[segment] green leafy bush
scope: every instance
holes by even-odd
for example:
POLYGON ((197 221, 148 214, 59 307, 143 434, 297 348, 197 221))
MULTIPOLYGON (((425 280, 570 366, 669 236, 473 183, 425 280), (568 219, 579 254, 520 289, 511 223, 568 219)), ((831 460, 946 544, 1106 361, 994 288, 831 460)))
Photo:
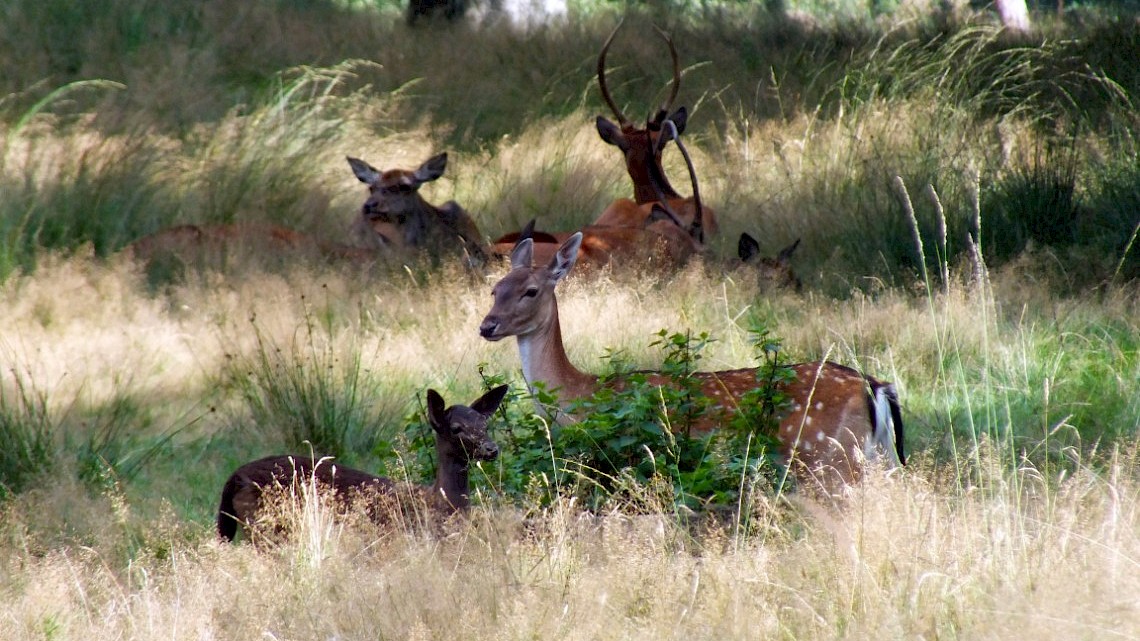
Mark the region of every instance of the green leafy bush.
MULTIPOLYGON (((485 484, 512 499, 536 499, 543 504, 557 495, 574 495, 595 510, 611 503, 636 504, 644 487, 667 488, 669 502, 692 509, 737 505, 743 494, 774 486, 783 476, 775 457, 775 426, 788 401, 780 388, 793 374, 780 358, 780 342, 764 327, 755 327, 751 334, 759 359, 756 388, 744 395, 739 410, 723 418, 702 390, 701 380, 696 374, 702 351, 712 340, 708 334, 658 332, 652 344, 666 353, 660 372, 670 379, 671 385, 655 385, 649 372, 629 370, 617 352, 608 353, 612 372, 602 377, 600 389, 590 397, 574 400, 562 413, 555 391, 537 385, 533 392, 511 392, 500 410, 504 422, 493 434, 503 453, 484 478, 473 474, 473 485, 485 484), (716 421, 717 430, 698 429, 707 420, 716 421)), ((426 481, 434 471, 434 438, 419 411, 406 420, 404 438, 412 459, 401 462, 417 471, 410 475, 426 481)), ((488 388, 503 383, 503 377, 483 375, 488 388)), ((399 448, 388 448, 390 457, 399 448)))

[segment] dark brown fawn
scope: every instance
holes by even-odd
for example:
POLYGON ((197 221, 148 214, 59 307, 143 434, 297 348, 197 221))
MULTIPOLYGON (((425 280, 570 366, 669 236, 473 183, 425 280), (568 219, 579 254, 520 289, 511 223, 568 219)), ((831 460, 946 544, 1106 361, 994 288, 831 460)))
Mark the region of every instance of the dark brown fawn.
MULTIPOLYGON (((888 466, 903 464, 903 425, 894 387, 841 365, 825 361, 790 365, 796 377, 781 390, 791 399, 791 411, 781 419, 776 436, 780 443, 780 452, 792 471, 802 479, 818 482, 825 490, 856 481, 862 476, 865 461, 884 457, 888 466)), ((523 374, 532 391, 537 383, 557 393, 563 409, 574 400, 590 396, 599 388, 599 376, 579 371, 567 357, 560 328, 555 287, 573 268, 583 238, 577 233, 565 242, 548 263, 536 265, 533 261, 533 241, 523 239, 511 255, 511 271, 493 287, 493 306, 480 325, 480 335, 491 342, 515 335, 518 344, 523 374)), ((714 429, 738 408, 746 394, 758 386, 757 368, 696 373, 705 395, 714 402, 713 410, 695 426, 696 432, 714 429)), ((650 372, 647 379, 654 385, 672 385, 669 375, 650 372)), ((563 415, 559 420, 573 420, 563 415)))
POLYGON ((687 110, 683 106, 669 114, 680 88, 680 71, 678 54, 670 37, 658 28, 654 27, 668 45, 672 61, 673 77, 670 94, 660 108, 649 116, 644 127, 637 127, 618 107, 606 86, 605 61, 608 50, 621 26, 620 22, 603 46, 597 61, 597 79, 602 96, 618 122, 614 123, 601 115, 596 118, 596 127, 602 140, 618 148, 623 154, 628 172, 634 187, 634 200, 618 199, 601 214, 594 224, 618 226, 641 227, 652 220, 655 210, 673 219, 702 243, 706 235, 716 235, 718 228, 715 211, 701 204, 691 161, 685 151, 685 156, 694 190, 694 196, 684 198, 675 190, 665 175, 661 159, 663 149, 671 139, 679 142, 687 123, 687 110))
POLYGON ((770 287, 790 289, 799 292, 802 288, 802 283, 791 268, 791 259, 800 244, 800 239, 796 240, 791 244, 780 251, 775 258, 760 256, 759 242, 747 233, 742 233, 738 242, 738 255, 743 263, 755 271, 762 289, 770 287))
POLYGON ((415 170, 399 169, 380 170, 358 158, 348 157, 347 160, 355 176, 369 187, 369 196, 361 208, 362 215, 356 229, 363 232, 366 244, 410 252, 427 251, 434 256, 459 250, 463 252, 469 267, 481 268, 486 265, 489 255, 489 248, 470 214, 452 200, 438 207, 430 204, 420 195, 419 189, 424 183, 436 180, 444 174, 448 158, 444 152, 430 158, 415 170))
POLYGON ((410 498, 438 515, 448 515, 466 509, 469 504, 469 467, 471 461, 491 461, 498 456, 499 448, 487 433, 487 423, 502 401, 509 387, 504 385, 492 389, 468 406, 456 405, 445 409, 444 399, 432 389, 427 392, 428 419, 435 432, 437 467, 436 481, 430 486, 406 486, 389 479, 302 455, 280 455, 267 457, 244 464, 231 475, 223 487, 217 517, 217 532, 222 540, 233 541, 240 525, 248 531, 255 527, 259 514, 266 505, 266 494, 276 489, 294 487, 316 480, 319 486, 332 490, 339 506, 345 510, 360 501, 366 506, 371 517, 380 524, 391 522, 403 499, 410 498))

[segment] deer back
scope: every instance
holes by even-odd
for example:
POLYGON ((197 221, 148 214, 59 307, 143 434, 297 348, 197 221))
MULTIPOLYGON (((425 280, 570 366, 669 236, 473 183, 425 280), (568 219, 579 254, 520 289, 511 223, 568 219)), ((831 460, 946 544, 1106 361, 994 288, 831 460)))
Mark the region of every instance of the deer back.
MULTIPOLYGON (((810 362, 790 365, 793 376, 789 382, 779 384, 779 390, 789 398, 786 410, 778 419, 777 436, 781 459, 801 477, 818 480, 825 488, 859 481, 866 460, 886 455, 892 464, 903 464, 901 420, 893 387, 848 367, 830 362, 810 362)), ((696 372, 691 375, 700 382, 702 394, 711 402, 709 409, 686 427, 697 433, 706 433, 721 427, 740 411, 747 411, 748 395, 764 383, 760 379, 761 373, 756 367, 712 372, 696 372)), ((658 372, 642 372, 650 385, 671 386, 677 384, 668 376, 658 372)), ((619 377, 608 384, 618 389, 624 388, 624 381, 619 377)), ((673 421, 674 428, 682 426, 673 421)))
POLYGON ((499 447, 488 435, 487 424, 509 389, 504 385, 488 391, 469 406, 457 405, 447 408, 439 394, 430 388, 427 393, 428 419, 435 433, 437 473, 435 483, 430 486, 399 484, 390 479, 308 456, 294 455, 276 455, 246 463, 233 472, 224 484, 217 515, 217 529, 220 539, 233 541, 240 524, 250 531, 274 494, 291 491, 295 497, 298 490, 310 483, 333 493, 334 501, 343 513, 356 506, 363 507, 370 518, 378 524, 387 524, 404 515, 429 513, 448 515, 467 507, 468 466, 471 461, 488 461, 498 457, 499 447))
POLYGON ((388 494, 395 490, 396 485, 393 481, 327 461, 320 461, 306 455, 274 455, 246 463, 233 472, 224 485, 218 510, 217 521, 218 534, 224 540, 234 540, 239 526, 250 530, 272 498, 286 492, 297 492, 307 484, 315 480, 320 487, 332 490, 336 502, 342 509, 366 495, 388 494))
POLYGON ((128 250, 135 258, 143 260, 149 259, 161 253, 184 255, 225 252, 236 248, 267 251, 295 251, 301 249, 316 248, 316 242, 308 236, 281 226, 269 224, 241 223, 233 224, 198 225, 188 224, 176 225, 137 239, 128 246, 128 250))
POLYGON ((335 263, 349 263, 364 267, 372 264, 381 257, 375 250, 322 240, 279 225, 252 223, 203 225, 183 224, 163 229, 135 240, 125 248, 125 254, 138 261, 148 262, 170 256, 192 262, 259 256, 287 260, 310 257, 319 257, 335 263))
MULTIPOLYGON (((592 273, 605 266, 618 269, 643 268, 670 268, 681 264, 701 248, 691 237, 671 222, 658 220, 641 227, 618 227, 591 225, 581 229, 582 239, 577 260, 580 271, 592 273)), ((519 241, 524 238, 532 239, 534 260, 541 263, 549 262, 563 243, 574 234, 567 232, 555 232, 535 231, 533 219, 522 231, 511 233, 497 239, 492 246, 492 255, 501 260, 508 259, 519 241)))
MULTIPOLYGON (((905 463, 902 446, 902 420, 894 387, 831 361, 791 365, 792 380, 776 383, 789 400, 788 412, 780 418, 776 434, 781 453, 792 469, 829 487, 858 480, 865 460, 885 455, 889 465, 905 463)), ((480 325, 480 335, 494 342, 513 335, 517 338, 523 371, 529 386, 541 382, 547 389, 558 390, 563 407, 598 390, 599 377, 580 371, 569 360, 563 346, 554 286, 574 267, 582 235, 574 234, 549 261, 538 260, 529 241, 521 241, 512 255, 512 269, 492 289, 494 304, 480 325)), ((764 383, 757 367, 692 374, 711 403, 710 411, 696 419, 693 429, 704 432, 721 426, 745 406, 764 383)), ((642 372, 651 385, 672 386, 676 381, 662 372, 642 372)), ((621 390, 627 383, 620 376, 605 383, 621 390)))

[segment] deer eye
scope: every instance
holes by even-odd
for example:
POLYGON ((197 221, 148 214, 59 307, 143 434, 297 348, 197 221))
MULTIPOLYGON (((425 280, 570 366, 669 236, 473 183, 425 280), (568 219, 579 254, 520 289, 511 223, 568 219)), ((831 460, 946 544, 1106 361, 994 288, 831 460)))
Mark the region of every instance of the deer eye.
POLYGON ((537 296, 538 292, 538 288, 533 286, 528 288, 525 292, 523 296, 525 298, 531 298, 537 296))

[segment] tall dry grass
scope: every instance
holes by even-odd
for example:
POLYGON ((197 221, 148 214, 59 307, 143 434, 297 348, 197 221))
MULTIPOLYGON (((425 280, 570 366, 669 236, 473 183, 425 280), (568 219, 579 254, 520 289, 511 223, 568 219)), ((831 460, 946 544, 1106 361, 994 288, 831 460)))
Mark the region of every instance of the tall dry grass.
MULTIPOLYGON (((688 138, 706 199, 718 210, 724 232, 703 259, 666 276, 609 275, 564 283, 558 296, 570 359, 589 371, 604 370, 606 349, 622 350, 632 366, 656 367, 660 356, 646 345, 658 329, 707 331, 716 339, 703 354, 708 369, 751 365, 750 321, 764 321, 796 361, 828 357, 897 383, 913 465, 860 486, 841 504, 820 505, 803 496, 759 497, 744 532, 726 523, 681 524, 648 487, 638 506, 648 517, 583 518, 575 504, 510 504, 496 493, 497 469, 486 465, 476 484, 482 503, 471 524, 437 535, 355 529, 300 506, 294 542, 268 552, 212 542, 212 521, 222 481, 242 461, 304 445, 303 416, 345 418, 331 440, 356 466, 372 469, 393 453, 427 386, 456 398, 473 398, 488 374, 521 384, 516 348, 476 336, 494 277, 396 264, 369 270, 264 254, 155 278, 116 250, 141 235, 175 223, 270 222, 343 241, 365 194, 343 160, 353 154, 381 167, 411 167, 440 150, 452 154, 446 176, 423 189, 430 202, 458 199, 490 238, 537 216, 543 228, 580 226, 629 187, 616 153, 596 139, 590 120, 603 110, 592 81, 594 55, 614 21, 606 10, 552 32, 396 27, 391 5, 374 14, 358 3, 282 2, 186 6, 18 2, 0 30, 0 52, 25 52, 0 101, 0 424, 22 452, 0 459, 0 630, 4 639, 265 638, 1110 638, 1139 636, 1136 436, 1140 429, 1140 304, 1135 287, 1136 184, 1134 26, 1107 25, 1039 47, 1019 46, 987 26, 844 27, 767 21, 745 10, 669 16, 686 65, 683 101, 693 109, 688 138), (802 237, 794 266, 807 285, 804 295, 768 291, 731 258, 739 231, 759 236, 768 254, 802 237), (1059 202, 1080 242, 1050 247, 1030 226, 1059 202), (1007 231, 1017 242, 990 248, 1007 231), (912 196, 908 213, 896 177, 912 196)), ((612 57, 623 99, 637 115, 664 92, 660 42, 643 15, 633 15, 612 57)), ((685 175, 678 155, 666 153, 669 176, 685 175)), ((401 451, 408 476, 423 472, 401 451)))
MULTIPOLYGON (((298 534, 292 541, 269 551, 180 538, 168 523, 151 522, 138 557, 128 566, 119 565, 98 547, 60 548, 34 555, 5 544, 4 625, 10 639, 213 638, 518 638, 739 639, 776 636, 789 639, 951 637, 974 639, 1132 638, 1140 632, 1140 605, 1134 599, 1140 554, 1134 532, 1140 524, 1134 452, 1116 451, 1095 468, 1085 466, 1059 483, 1028 467, 1015 476, 996 474, 965 488, 920 457, 912 468, 889 477, 875 475, 838 509, 799 499, 776 507, 763 534, 742 539, 714 530, 696 539, 666 516, 581 518, 572 506, 555 505, 520 528, 519 516, 506 507, 480 511, 469 525, 442 539, 426 539, 412 531, 374 532, 336 527, 318 513, 297 515, 298 534)), ((5 507, 5 541, 18 541, 43 503, 20 502, 5 507)), ((991 451, 978 459, 1000 469, 991 451)))
POLYGON ((586 370, 601 371, 605 348, 625 349, 635 365, 657 366, 648 340, 659 328, 708 330, 718 340, 706 350, 706 367, 739 367, 749 363, 748 318, 765 318, 794 358, 826 357, 858 366, 899 385, 913 463, 907 469, 861 486, 842 504, 818 505, 799 495, 757 503, 748 535, 724 524, 691 530, 662 507, 637 520, 619 514, 581 521, 576 505, 509 505, 496 498, 493 464, 477 482, 487 512, 442 538, 411 530, 377 534, 301 515, 297 541, 269 553, 212 543, 212 518, 222 481, 238 463, 273 452, 275 422, 247 402, 233 378, 268 354, 302 378, 307 368, 328 368, 335 400, 343 375, 356 375, 370 393, 360 407, 384 439, 416 408, 415 391, 430 386, 463 398, 480 387, 479 366, 521 382, 514 345, 485 343, 475 335, 492 285, 445 271, 421 279, 368 276, 341 266, 299 266, 287 271, 206 272, 154 298, 136 265, 75 257, 49 260, 33 275, 11 279, 2 291, 4 356, 43 397, 58 464, 4 505, 0 539, 4 627, 14 639, 201 637, 223 638, 534 637, 860 638, 951 635, 972 638, 1125 636, 1140 630, 1135 600, 1137 473, 1134 450, 1139 418, 1138 299, 1129 288, 1066 300, 1015 270, 999 270, 980 282, 964 274, 924 295, 892 288, 839 300, 815 294, 766 293, 744 273, 698 264, 657 283, 616 276, 568 282, 560 293, 562 322, 571 358, 586 370), (109 464, 101 481, 84 480, 66 443, 91 432, 101 409, 126 396, 142 407, 135 434, 158 449, 132 477, 109 464))

